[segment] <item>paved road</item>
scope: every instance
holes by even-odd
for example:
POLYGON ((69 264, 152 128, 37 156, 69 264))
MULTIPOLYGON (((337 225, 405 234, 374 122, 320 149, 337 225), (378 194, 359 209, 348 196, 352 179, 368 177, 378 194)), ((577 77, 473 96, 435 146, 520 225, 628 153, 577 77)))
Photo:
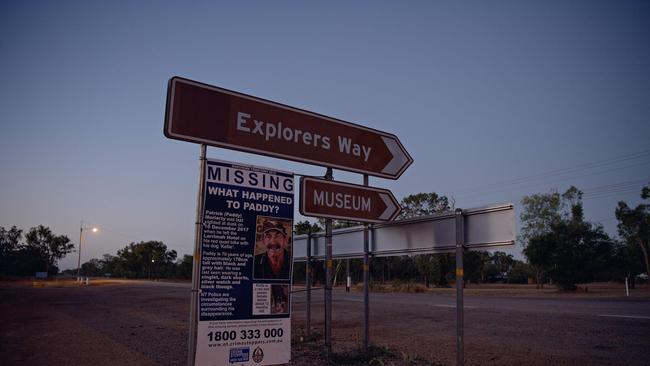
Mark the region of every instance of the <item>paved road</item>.
MULTIPOLYGON (((650 302, 648 298, 624 298, 580 297, 526 298, 507 296, 467 296, 465 300, 465 353, 468 365, 551 365, 650 365, 650 302)), ((406 352, 416 354, 436 363, 455 364, 456 311, 454 294, 413 294, 375 293, 370 296, 370 316, 371 342, 397 347, 406 352)), ((334 338, 361 339, 363 302, 362 294, 337 291, 334 295, 334 338)), ((297 293, 294 297, 294 324, 305 324, 305 293, 297 293)), ((317 329, 322 326, 322 290, 314 294, 312 312, 317 329)))
MULTIPOLYGON (((650 304, 647 299, 641 298, 558 298, 548 299, 507 297, 465 297, 464 309, 472 312, 491 311, 495 310, 509 312, 513 311, 540 314, 559 314, 604 317, 615 317, 645 320, 650 320, 650 304)), ((370 296, 371 304, 380 304, 400 306, 419 306, 437 308, 456 308, 456 300, 455 296, 435 294, 409 294, 377 293, 370 296)), ((334 301, 347 302, 363 302, 362 294, 353 292, 347 294, 341 291, 336 293, 334 301)), ((304 293, 296 293, 295 301, 306 301, 304 293)))
MULTIPOLYGON (((184 365, 186 356, 190 285, 186 284, 142 281, 116 285, 81 288, 26 288, 0 286, 0 359, 3 365, 184 365)), ((465 323, 466 365, 650 365, 650 303, 647 298, 529 298, 498 296, 467 296, 466 300, 465 323)), ((371 294, 371 342, 396 348, 406 355, 415 355, 436 364, 455 364, 455 298, 452 292, 445 294, 371 294)), ((362 340, 362 294, 334 291, 333 350, 359 345, 362 340)), ((292 315, 295 331, 301 331, 305 323, 305 292, 293 294, 292 315)), ((314 293, 312 326, 315 332, 321 332, 323 324, 322 290, 314 293)))

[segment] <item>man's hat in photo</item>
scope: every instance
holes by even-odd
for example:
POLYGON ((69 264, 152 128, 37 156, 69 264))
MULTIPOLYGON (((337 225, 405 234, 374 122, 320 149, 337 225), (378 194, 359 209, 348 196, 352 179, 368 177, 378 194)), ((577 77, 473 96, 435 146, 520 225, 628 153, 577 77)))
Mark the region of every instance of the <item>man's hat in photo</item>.
POLYGON ((275 230, 281 233, 286 236, 287 236, 286 230, 284 225, 281 223, 277 221, 273 220, 267 220, 269 219, 265 220, 264 221, 262 227, 262 234, 264 234, 269 231, 274 230, 275 230))

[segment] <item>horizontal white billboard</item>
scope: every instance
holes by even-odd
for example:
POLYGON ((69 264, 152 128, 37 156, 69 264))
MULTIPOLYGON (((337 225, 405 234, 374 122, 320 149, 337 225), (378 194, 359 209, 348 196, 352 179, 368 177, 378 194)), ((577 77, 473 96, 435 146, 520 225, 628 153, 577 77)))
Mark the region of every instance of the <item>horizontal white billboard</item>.
MULTIPOLYGON (((383 256, 450 252, 455 250, 455 212, 448 212, 439 214, 373 225, 370 229, 369 248, 370 254, 374 256, 383 256)), ((516 235, 514 206, 510 204, 463 210, 465 234, 465 248, 472 250, 491 248, 511 245, 515 244, 516 235)), ((334 258, 358 258, 363 257, 363 226, 334 230, 332 238, 332 250, 334 258)), ((317 259, 323 259, 325 255, 325 236, 324 231, 311 235, 311 257, 317 259)), ((307 257, 307 235, 299 235, 294 237, 294 261, 304 261, 307 257)))

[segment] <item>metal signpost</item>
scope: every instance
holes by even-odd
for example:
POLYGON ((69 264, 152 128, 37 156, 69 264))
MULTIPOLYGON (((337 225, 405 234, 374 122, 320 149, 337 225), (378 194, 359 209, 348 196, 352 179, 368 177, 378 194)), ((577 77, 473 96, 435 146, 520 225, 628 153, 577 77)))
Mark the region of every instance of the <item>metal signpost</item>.
POLYGON ((399 204, 391 192, 385 189, 376 188, 309 177, 302 177, 300 181, 300 203, 299 207, 301 214, 305 215, 363 222, 379 223, 394 220, 401 211, 399 204))
POLYGON ((346 261, 346 283, 345 288, 346 286, 346 292, 350 292, 351 283, 350 268, 350 262, 348 258, 346 261))
POLYGON ((396 179, 414 162, 395 135, 322 115, 183 78, 174 77, 169 81, 164 133, 169 138, 205 144, 286 159, 386 178, 396 179))
POLYGON ((456 310, 457 317, 456 321, 457 327, 457 366, 464 366, 464 303, 463 296, 464 274, 463 257, 464 253, 465 223, 462 209, 456 209, 455 214, 455 231, 456 247, 455 251, 456 261, 456 293, 457 297, 456 310))
POLYGON ((311 290, 312 272, 313 272, 311 260, 311 244, 310 246, 311 238, 311 227, 308 235, 307 242, 307 246, 306 273, 306 299, 307 303, 306 316, 306 334, 308 338, 311 336, 311 290))
MULTIPOLYGON (((369 347, 369 284, 370 280, 369 265, 369 224, 365 224, 363 230, 363 286, 364 308, 363 327, 364 331, 363 346, 364 351, 368 353, 369 347)), ((369 179, 368 175, 364 175, 363 181, 363 185, 367 187, 369 183, 369 179)))
POLYGON ((195 225, 195 235, 193 257, 192 280, 192 286, 190 304, 190 327, 188 343, 188 366, 195 366, 195 355, 197 335, 198 314, 198 296, 199 286, 201 237, 201 230, 203 226, 203 213, 205 196, 204 192, 206 165, 206 145, 201 144, 199 162, 199 178, 197 194, 197 205, 195 225))
MULTIPOLYGON (((333 225, 331 217, 326 219, 325 236, 326 255, 325 259, 326 269, 326 278, 324 298, 324 308, 325 312, 324 316, 325 330, 325 343, 326 355, 328 359, 330 358, 332 349, 331 348, 331 330, 332 308, 332 235, 333 225)), ((328 167, 325 179, 329 181, 333 180, 333 172, 331 168, 328 167)))

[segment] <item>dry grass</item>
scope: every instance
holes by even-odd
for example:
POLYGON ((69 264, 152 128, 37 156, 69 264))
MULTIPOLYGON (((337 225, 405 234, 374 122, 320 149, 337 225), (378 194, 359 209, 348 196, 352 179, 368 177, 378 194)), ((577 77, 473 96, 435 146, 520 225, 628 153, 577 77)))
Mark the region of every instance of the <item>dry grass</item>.
MULTIPOLYGON (((69 288, 86 286, 85 283, 81 284, 74 278, 56 279, 57 278, 44 280, 38 279, 28 279, 4 278, 0 280, 0 286, 15 287, 51 288, 69 288)), ((114 285, 134 283, 135 281, 119 279, 109 279, 99 278, 97 279, 91 278, 89 282, 88 286, 109 286, 114 285)))

